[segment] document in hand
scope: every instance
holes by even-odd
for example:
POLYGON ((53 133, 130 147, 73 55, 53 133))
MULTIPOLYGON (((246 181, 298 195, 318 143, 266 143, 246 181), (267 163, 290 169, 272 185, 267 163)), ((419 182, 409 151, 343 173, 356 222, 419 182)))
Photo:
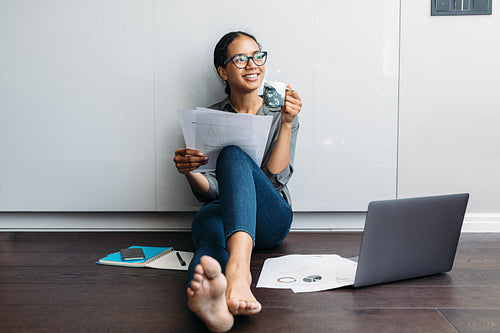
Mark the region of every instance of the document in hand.
POLYGON ((267 288, 290 289, 295 293, 319 291, 337 288, 354 284, 357 263, 348 259, 335 255, 288 255, 281 257, 266 259, 261 272, 257 285, 257 287, 267 288))
POLYGON ((209 157, 208 163, 195 170, 195 172, 208 171, 214 171, 218 154, 223 147, 230 145, 235 145, 240 147, 244 151, 260 166, 263 156, 273 117, 271 116, 261 116, 220 111, 203 108, 198 108, 194 110, 182 109, 178 111, 179 116, 186 147, 198 150, 209 157))

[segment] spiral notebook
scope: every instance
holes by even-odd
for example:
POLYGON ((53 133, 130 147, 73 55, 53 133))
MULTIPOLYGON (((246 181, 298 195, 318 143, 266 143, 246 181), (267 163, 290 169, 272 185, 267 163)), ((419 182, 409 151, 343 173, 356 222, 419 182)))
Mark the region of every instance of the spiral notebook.
POLYGON ((101 259, 97 262, 98 264, 119 266, 136 267, 143 267, 159 269, 182 270, 187 270, 194 254, 192 252, 180 251, 175 250, 171 247, 156 247, 136 246, 132 246, 128 248, 140 248, 144 251, 145 259, 129 260, 123 260, 119 251, 111 254, 101 259))

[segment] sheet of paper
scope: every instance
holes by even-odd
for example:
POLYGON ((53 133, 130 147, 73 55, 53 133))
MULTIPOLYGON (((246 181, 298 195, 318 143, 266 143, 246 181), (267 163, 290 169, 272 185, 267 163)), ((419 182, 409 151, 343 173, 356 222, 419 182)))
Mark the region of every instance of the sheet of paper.
POLYGON ((180 118, 181 127, 186 147, 187 148, 195 149, 195 132, 196 118, 196 114, 195 110, 184 109, 178 110, 179 120, 180 118))
POLYGON ((186 147, 195 149, 200 151, 209 157, 208 163, 198 168, 195 172, 208 171, 215 170, 215 166, 218 154, 223 147, 230 145, 235 145, 240 147, 244 151, 260 166, 263 156, 273 116, 256 116, 248 114, 241 114, 207 109, 205 108, 198 108, 195 110, 178 110, 182 130, 186 145, 186 147))
POLYGON ((262 269, 257 285, 257 287, 268 288, 291 289, 297 293, 319 291, 337 288, 345 286, 352 285, 354 281, 357 263, 348 259, 335 255, 326 255, 289 255, 276 258, 271 258, 266 260, 262 269))

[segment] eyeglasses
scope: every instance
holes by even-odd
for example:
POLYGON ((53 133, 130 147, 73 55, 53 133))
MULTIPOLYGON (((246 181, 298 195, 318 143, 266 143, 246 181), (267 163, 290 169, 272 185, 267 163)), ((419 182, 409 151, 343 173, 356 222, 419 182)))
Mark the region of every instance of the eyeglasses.
POLYGON ((248 66, 250 59, 252 59, 255 64, 255 65, 260 66, 264 65, 267 59, 267 51, 258 51, 253 54, 253 56, 247 56, 243 54, 239 54, 235 55, 224 61, 223 65, 226 66, 226 64, 232 61, 237 68, 242 69, 248 66))

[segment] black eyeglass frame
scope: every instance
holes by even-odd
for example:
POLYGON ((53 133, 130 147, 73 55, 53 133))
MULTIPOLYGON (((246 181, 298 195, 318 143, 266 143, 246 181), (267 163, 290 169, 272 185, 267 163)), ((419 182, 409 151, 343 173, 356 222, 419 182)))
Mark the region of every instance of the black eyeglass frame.
POLYGON ((254 62, 254 64, 258 66, 262 66, 266 63, 267 59, 267 51, 257 51, 252 55, 254 56, 247 56, 243 54, 236 54, 224 61, 223 66, 225 67, 231 60, 235 66, 240 69, 246 68, 248 66, 250 59, 254 62), (234 58, 239 56, 243 56, 247 57, 247 61, 245 65, 246 66, 240 67, 234 62, 234 58), (261 64, 260 65, 255 62, 254 58, 257 53, 263 53, 264 55, 264 62, 261 64))

